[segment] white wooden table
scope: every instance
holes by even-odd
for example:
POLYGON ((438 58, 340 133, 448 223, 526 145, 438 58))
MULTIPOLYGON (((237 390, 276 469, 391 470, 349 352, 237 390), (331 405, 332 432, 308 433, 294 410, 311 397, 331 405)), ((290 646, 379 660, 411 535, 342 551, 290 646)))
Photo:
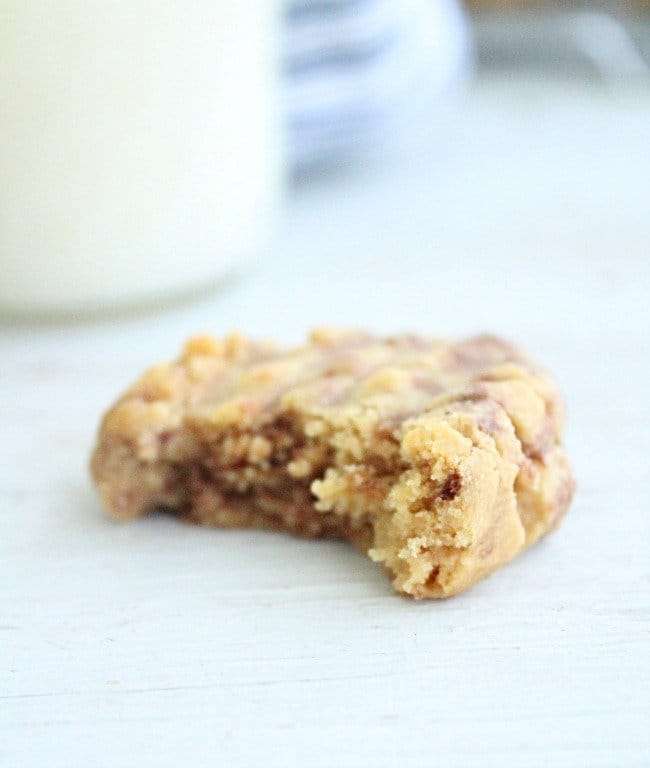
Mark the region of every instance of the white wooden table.
POLYGON ((647 92, 622 96, 494 82, 477 87, 462 107, 441 119, 405 158, 295 189, 271 253, 242 279, 207 300, 134 318, 74 325, 0 326, 0 522, 0 765, 13 768, 209 766, 649 766, 650 447, 648 286, 650 265, 650 99, 647 92), (239 329, 295 342, 313 324, 364 325, 383 332, 404 329, 454 336, 485 329, 506 334, 545 360, 560 379, 569 404, 568 444, 580 483, 574 505, 559 533, 460 598, 418 605, 396 597, 377 567, 343 544, 305 542, 274 534, 198 530, 161 516, 122 526, 105 519, 88 481, 86 463, 100 411, 147 363, 175 355, 183 338, 194 331, 239 329))

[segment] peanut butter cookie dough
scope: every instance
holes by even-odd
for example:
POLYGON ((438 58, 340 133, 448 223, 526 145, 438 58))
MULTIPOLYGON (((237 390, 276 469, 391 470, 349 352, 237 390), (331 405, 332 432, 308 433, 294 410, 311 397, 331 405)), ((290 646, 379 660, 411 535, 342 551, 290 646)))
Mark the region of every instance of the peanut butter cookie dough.
POLYGON ((456 343, 407 335, 381 339, 366 333, 316 330, 303 347, 284 350, 235 335, 219 340, 206 336, 190 339, 178 361, 153 367, 116 402, 103 419, 92 461, 92 474, 104 506, 118 519, 132 518, 163 508, 197 524, 283 530, 306 537, 344 537, 385 567, 397 592, 416 598, 438 598, 457 594, 505 563, 556 527, 571 501, 575 482, 562 443, 563 410, 557 389, 546 374, 511 345, 493 336, 479 336, 456 343))

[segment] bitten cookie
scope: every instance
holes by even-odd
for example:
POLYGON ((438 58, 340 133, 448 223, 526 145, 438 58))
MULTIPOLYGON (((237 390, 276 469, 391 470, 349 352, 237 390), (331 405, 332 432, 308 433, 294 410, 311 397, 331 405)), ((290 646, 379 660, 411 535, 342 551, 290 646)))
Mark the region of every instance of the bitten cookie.
POLYGON ((386 569, 396 591, 419 599, 455 595, 507 562, 557 525, 573 497, 574 479, 562 443, 563 411, 558 391, 548 376, 509 343, 487 335, 452 343, 409 335, 381 339, 366 333, 317 330, 303 347, 284 350, 235 335, 220 340, 205 336, 189 340, 179 360, 151 368, 104 415, 92 461, 92 473, 102 501, 112 515, 125 520, 163 508, 193 522, 215 526, 279 529, 307 537, 332 536, 348 539, 386 569))

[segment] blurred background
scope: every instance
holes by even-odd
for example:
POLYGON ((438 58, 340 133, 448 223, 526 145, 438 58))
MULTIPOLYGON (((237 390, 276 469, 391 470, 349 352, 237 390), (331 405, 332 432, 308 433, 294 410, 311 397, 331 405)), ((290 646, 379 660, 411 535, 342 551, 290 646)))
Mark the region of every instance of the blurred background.
POLYGON ((650 22, 649 5, 642 0, 555 3, 520 0, 267 0, 256 5, 198 0, 184 10, 169 3, 127 7, 64 0, 46 13, 31 3, 2 0, 4 36, 0 64, 0 158, 7 191, 0 198, 0 311, 9 316, 83 318, 116 310, 155 306, 205 290, 248 265, 280 263, 294 247, 321 267, 340 257, 349 269, 392 269, 399 260, 452 269, 452 284, 470 259, 474 275, 493 258, 559 260, 565 270, 588 250, 593 263, 616 250, 647 256, 650 22), (327 258, 317 250, 330 240, 327 258))
POLYGON ((454 0, 403 0, 364 2, 298 2, 291 5, 287 17, 284 65, 289 91, 288 107, 291 153, 298 166, 342 147, 366 146, 374 133, 379 136, 417 130, 425 106, 438 106, 468 80, 476 85, 501 78, 513 83, 548 77, 552 84, 597 85, 609 89, 648 85, 650 46, 649 4, 644 0, 554 2, 535 0, 467 0, 461 5, 454 0))

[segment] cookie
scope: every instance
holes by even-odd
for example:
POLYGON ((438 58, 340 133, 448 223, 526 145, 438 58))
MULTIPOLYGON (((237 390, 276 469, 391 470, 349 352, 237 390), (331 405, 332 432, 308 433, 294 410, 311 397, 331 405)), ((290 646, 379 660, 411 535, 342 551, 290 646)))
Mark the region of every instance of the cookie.
POLYGON ((152 367, 113 405, 102 421, 90 468, 102 502, 113 516, 127 520, 162 508, 192 522, 208 525, 282 530, 306 537, 332 536, 347 539, 385 568, 397 592, 417 599, 454 596, 501 566, 556 527, 571 501, 575 482, 562 443, 563 407, 556 387, 547 374, 509 343, 491 336, 479 336, 455 343, 409 335, 380 338, 362 332, 317 330, 302 347, 286 350, 233 335, 221 340, 206 336, 190 339, 178 361, 152 367))

